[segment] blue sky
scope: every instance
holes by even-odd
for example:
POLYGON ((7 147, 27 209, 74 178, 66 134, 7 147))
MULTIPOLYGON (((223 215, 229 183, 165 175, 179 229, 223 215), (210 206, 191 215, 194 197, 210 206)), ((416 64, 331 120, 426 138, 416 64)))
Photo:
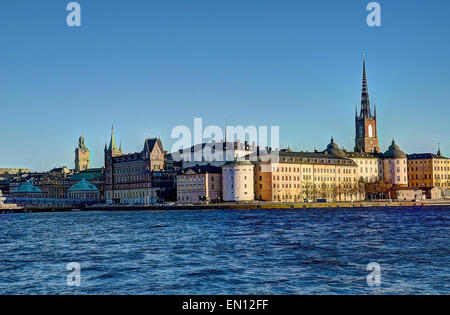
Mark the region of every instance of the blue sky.
POLYGON ((159 1, 89 0, 79 1, 82 9, 82 27, 70 29, 66 24, 66 0, 27 1, 17 0, 0 2, 0 80, 1 136, 0 167, 27 167, 38 170, 64 165, 73 167, 73 154, 79 135, 83 132, 91 152, 92 166, 103 166, 103 148, 110 135, 111 124, 115 125, 117 139, 121 139, 126 152, 141 151, 145 137, 160 135, 166 148, 172 147, 171 130, 176 125, 192 126, 194 117, 202 117, 205 124, 223 125, 226 116, 230 125, 280 125, 281 145, 303 150, 325 147, 333 135, 340 146, 353 148, 355 102, 360 102, 362 53, 366 51, 369 89, 372 103, 377 102, 380 144, 384 152, 394 136, 404 152, 435 152, 439 141, 444 154, 450 156, 450 60, 450 35, 449 2, 412 0, 380 1, 382 12, 382 28, 369 28, 366 23, 368 0, 337 1, 263 0, 163 0, 159 1))

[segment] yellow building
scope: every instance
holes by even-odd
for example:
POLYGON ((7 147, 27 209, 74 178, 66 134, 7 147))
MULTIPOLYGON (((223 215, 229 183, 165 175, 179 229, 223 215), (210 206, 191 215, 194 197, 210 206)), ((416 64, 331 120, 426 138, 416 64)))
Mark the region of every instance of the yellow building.
POLYGON ((326 153, 294 152, 287 150, 281 150, 278 156, 274 155, 269 161, 267 157, 258 156, 255 169, 255 196, 257 200, 277 202, 303 202, 306 200, 326 199, 336 201, 342 201, 359 200, 363 194, 359 188, 358 177, 358 167, 356 163, 349 159, 339 156, 326 153))
POLYGON ((416 154, 408 155, 408 179, 409 187, 415 187, 424 188, 437 187, 445 189, 450 188, 450 159, 442 156, 442 155, 439 149, 438 154, 424 153, 426 154, 416 154))

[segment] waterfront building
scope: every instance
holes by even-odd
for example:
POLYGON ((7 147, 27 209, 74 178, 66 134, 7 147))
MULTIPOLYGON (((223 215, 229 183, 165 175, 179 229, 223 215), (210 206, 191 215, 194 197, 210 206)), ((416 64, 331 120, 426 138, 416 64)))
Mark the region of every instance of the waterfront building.
POLYGON ((87 169, 89 169, 90 161, 89 150, 86 145, 85 143, 85 139, 83 135, 80 136, 78 146, 75 150, 75 171, 78 172, 83 171, 87 169))
POLYGON ((71 187, 80 181, 84 179, 90 183, 94 185, 99 189, 100 197, 101 200, 105 200, 105 169, 103 168, 92 168, 80 172, 73 175, 69 178, 69 186, 71 187))
POLYGON ((437 187, 426 187, 422 189, 427 199, 436 200, 440 200, 445 198, 445 194, 444 192, 441 188, 437 187))
POLYGON ((218 142, 214 141, 207 143, 198 144, 186 149, 172 154, 173 158, 182 162, 182 169, 184 169, 199 165, 210 165, 220 167, 227 162, 231 162, 236 159, 240 159, 252 153, 256 152, 257 148, 255 143, 250 144, 246 141, 242 143, 240 140, 234 142, 224 141, 218 142))
POLYGON ((26 182, 22 184, 11 193, 12 197, 17 198, 29 199, 36 198, 43 198, 43 194, 42 190, 34 185, 30 182, 26 182))
POLYGON ((55 168, 48 172, 43 173, 43 174, 35 179, 33 183, 42 190, 43 196, 45 198, 49 198, 62 199, 68 197, 67 193, 69 188, 69 179, 72 175, 73 171, 69 170, 66 166, 55 168))
POLYGON ((425 198, 424 193, 420 188, 414 187, 400 187, 398 188, 393 188, 391 191, 391 197, 392 199, 396 199, 398 201, 412 201, 416 202, 417 201, 421 201, 425 198))
POLYGON ((384 153, 383 157, 384 171, 384 181, 391 184, 395 186, 408 187, 407 159, 407 155, 402 151, 396 143, 394 138, 392 143, 388 150, 384 153))
POLYGON ((363 80, 362 84, 361 107, 359 115, 356 107, 355 116, 356 132, 355 145, 354 152, 375 153, 380 152, 378 141, 377 119, 376 106, 374 108, 374 113, 372 114, 370 101, 367 81, 365 57, 364 56, 363 65, 363 80))
POLYGON ((45 173, 20 173, 10 179, 9 184, 9 194, 11 194, 23 184, 27 182, 29 182, 34 183, 34 182, 39 180, 44 174, 45 173))
POLYGON ((236 161, 226 162, 222 167, 222 188, 223 200, 227 202, 235 202, 250 201, 254 200, 254 165, 250 162, 245 160, 243 161, 234 160, 236 161))
POLYGON ((289 150, 281 150, 278 155, 271 158, 259 156, 255 164, 254 179, 256 199, 263 201, 282 202, 302 202, 306 200, 328 199, 338 201, 348 201, 361 199, 361 195, 358 184, 358 167, 356 163, 349 159, 344 157, 332 154, 315 152, 293 152, 289 150))
POLYGON ((165 195, 170 196, 174 187, 174 175, 173 171, 165 171, 165 156, 162 143, 160 139, 146 139, 144 143, 144 149, 140 152, 128 154, 123 154, 122 145, 118 147, 115 140, 114 131, 112 127, 111 138, 109 147, 105 147, 105 196, 107 203, 124 204, 146 204, 162 202, 165 195))
POLYGON ((68 194, 69 199, 73 199, 83 203, 95 203, 100 201, 100 192, 98 188, 94 185, 90 183, 83 177, 78 183, 70 187, 68 194))
POLYGON ((408 162, 408 176, 409 180, 408 183, 410 187, 428 188, 437 187, 445 190, 450 188, 450 159, 442 156, 440 148, 436 154, 429 153, 413 154, 407 156, 408 162))
POLYGON ((10 179, 9 192, 12 193, 23 184, 27 182, 31 183, 42 191, 43 198, 56 198, 58 199, 67 198, 67 193, 69 186, 68 178, 74 173, 66 167, 64 165, 63 167, 55 168, 50 171, 46 172, 34 173, 21 173, 17 175, 10 179))
POLYGON ((358 176, 359 180, 365 183, 373 183, 384 180, 384 167, 383 160, 381 156, 377 154, 360 152, 346 152, 346 157, 354 161, 358 166, 358 176))
POLYGON ((177 176, 177 199, 179 203, 184 203, 197 204, 207 202, 216 202, 222 200, 222 169, 219 167, 211 165, 198 165, 184 170, 183 173, 177 176))

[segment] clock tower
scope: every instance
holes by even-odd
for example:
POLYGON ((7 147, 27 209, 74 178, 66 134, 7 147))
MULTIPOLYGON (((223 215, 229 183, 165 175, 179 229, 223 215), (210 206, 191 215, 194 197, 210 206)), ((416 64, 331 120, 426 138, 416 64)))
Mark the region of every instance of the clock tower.
POLYGON ((86 145, 85 143, 85 139, 83 135, 80 136, 78 146, 75 150, 75 171, 78 172, 83 171, 89 169, 89 165, 90 161, 89 156, 89 150, 86 145))
POLYGON ((365 58, 364 54, 363 65, 363 78, 362 85, 361 108, 359 115, 358 114, 358 110, 356 107, 355 117, 356 131, 355 148, 355 152, 376 153, 380 151, 378 140, 377 129, 377 122, 376 105, 374 108, 374 112, 372 115, 367 82, 365 58))

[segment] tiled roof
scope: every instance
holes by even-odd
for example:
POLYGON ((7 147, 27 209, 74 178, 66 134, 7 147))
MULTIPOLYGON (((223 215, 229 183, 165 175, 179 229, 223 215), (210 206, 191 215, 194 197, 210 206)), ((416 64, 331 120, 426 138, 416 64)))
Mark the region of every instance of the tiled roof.
POLYGON ((411 160, 416 159, 449 159, 449 158, 436 155, 437 154, 428 153, 424 153, 416 154, 417 153, 413 154, 407 155, 407 158, 411 160))
POLYGON ((203 166, 196 166, 185 169, 184 172, 191 170, 196 173, 198 174, 211 173, 222 173, 222 171, 221 167, 218 167, 210 165, 205 165, 203 166))
POLYGON ((270 153, 260 152, 248 155, 245 157, 251 161, 257 156, 263 161, 272 157, 273 160, 282 163, 311 164, 323 164, 340 165, 357 166, 357 165, 353 160, 335 155, 325 153, 315 152, 298 152, 278 151, 273 151, 270 153))

